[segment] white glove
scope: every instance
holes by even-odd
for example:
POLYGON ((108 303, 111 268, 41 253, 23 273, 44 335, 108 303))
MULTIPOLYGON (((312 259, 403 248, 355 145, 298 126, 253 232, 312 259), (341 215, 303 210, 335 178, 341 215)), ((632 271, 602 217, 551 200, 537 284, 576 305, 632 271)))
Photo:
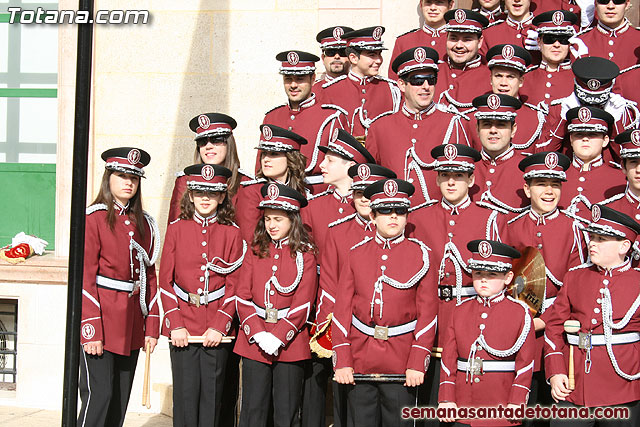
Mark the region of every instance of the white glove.
POLYGON ((571 53, 575 58, 579 58, 588 54, 589 50, 585 43, 578 37, 574 36, 569 39, 571 53))
POLYGON ((33 249, 36 254, 41 255, 44 253, 44 249, 48 244, 48 242, 44 240, 31 235, 27 235, 23 232, 19 232, 12 240, 11 246, 14 247, 22 243, 26 243, 33 249))
POLYGON ((528 50, 535 51, 540 50, 540 48, 538 44, 538 37, 539 35, 537 31, 529 29, 528 31, 527 29, 527 37, 524 42, 525 46, 524 47, 528 50))
POLYGON ((279 348, 284 345, 279 339, 272 334, 267 332, 265 337, 262 341, 263 344, 259 344, 265 353, 272 355, 277 355, 279 348))
POLYGON ((581 8, 580 17, 580 28, 584 29, 590 26, 593 21, 595 13, 595 4, 594 0, 576 0, 576 4, 581 8))
POLYGON ((265 342, 265 340, 268 334, 266 331, 262 331, 253 335, 252 339, 253 339, 255 343, 257 343, 262 349, 263 342, 265 342))

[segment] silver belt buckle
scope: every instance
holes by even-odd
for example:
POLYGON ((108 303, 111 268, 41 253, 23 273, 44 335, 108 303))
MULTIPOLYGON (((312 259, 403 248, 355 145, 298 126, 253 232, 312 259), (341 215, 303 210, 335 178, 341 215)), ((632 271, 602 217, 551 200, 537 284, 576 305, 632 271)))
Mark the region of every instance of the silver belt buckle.
POLYGON ((374 331, 374 339, 383 340, 388 340, 388 327, 380 326, 375 326, 374 331))
POLYGON ((189 303, 198 307, 200 306, 200 295, 195 293, 189 293, 188 295, 189 299, 189 303))
POLYGON ((578 335, 578 348, 584 350, 591 349, 592 347, 591 337, 591 333, 586 333, 580 332, 578 335))
POLYGON ((278 319, 278 310, 274 308, 266 308, 265 311, 265 322, 274 324, 277 323, 278 319))
POLYGON ((483 375, 483 359, 477 357, 468 361, 470 365, 469 368, 470 373, 474 376, 478 376, 483 375))

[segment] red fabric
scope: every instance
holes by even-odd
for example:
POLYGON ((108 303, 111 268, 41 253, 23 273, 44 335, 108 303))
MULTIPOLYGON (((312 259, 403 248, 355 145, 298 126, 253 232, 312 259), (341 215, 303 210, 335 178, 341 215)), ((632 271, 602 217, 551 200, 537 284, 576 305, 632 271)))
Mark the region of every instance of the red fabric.
MULTIPOLYGON (((513 155, 508 154, 495 162, 484 158, 480 162, 476 163, 476 184, 480 188, 479 195, 485 192, 490 188, 491 194, 501 202, 513 208, 520 208, 528 205, 529 201, 524 193, 523 186, 523 174, 518 167, 519 162, 525 157, 513 150, 513 155)), ((480 201, 480 195, 475 200, 480 201)))
POLYGON ((397 37, 394 46, 389 64, 388 77, 393 80, 398 80, 397 74, 391 69, 391 65, 397 56, 406 51, 412 48, 421 46, 426 47, 430 47, 436 50, 440 59, 446 58, 446 47, 447 33, 443 27, 436 31, 428 29, 426 32, 423 28, 419 28, 397 37))
POLYGON ((309 200, 309 205, 301 210, 301 214, 304 225, 311 234, 318 249, 320 256, 324 250, 326 238, 329 224, 356 212, 352 204, 352 195, 341 197, 335 191, 334 187, 330 187, 327 191, 309 200))
POLYGON ((574 85, 574 76, 570 66, 566 67, 560 66, 557 71, 549 71, 545 65, 541 65, 526 73, 523 85, 519 92, 522 97, 526 97, 527 101, 535 105, 542 101, 549 105, 555 99, 566 97, 573 93, 574 85))
POLYGON ((616 63, 621 70, 640 63, 640 30, 630 25, 624 32, 617 32, 616 38, 605 34, 598 28, 593 28, 579 37, 585 43, 589 51, 587 56, 596 56, 608 59, 616 63))
MULTIPOLYGON (((450 67, 448 59, 439 64, 438 81, 436 85, 436 101, 441 94, 447 89, 449 96, 459 103, 471 105, 472 100, 476 97, 491 91, 490 78, 490 72, 483 57, 481 58, 478 65, 477 61, 469 64, 463 69, 458 69, 450 67)), ((440 102, 447 104, 450 102, 443 97, 440 102)))

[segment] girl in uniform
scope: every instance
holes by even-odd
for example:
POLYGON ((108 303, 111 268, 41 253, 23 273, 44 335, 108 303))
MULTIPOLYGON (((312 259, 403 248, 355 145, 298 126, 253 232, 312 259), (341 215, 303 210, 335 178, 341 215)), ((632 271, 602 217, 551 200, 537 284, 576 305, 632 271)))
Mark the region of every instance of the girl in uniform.
POLYGON ((266 183, 261 190, 262 200, 257 207, 264 211, 256 227, 252 246, 241 269, 239 285, 236 292, 236 302, 241 328, 234 351, 242 357, 242 405, 239 426, 244 427, 266 426, 270 402, 273 401, 273 427, 292 426, 300 404, 304 372, 304 361, 310 359, 309 334, 306 324, 315 297, 317 276, 315 249, 301 221, 299 210, 308 204, 303 195, 289 187, 278 183, 266 183))
POLYGON ((144 174, 143 167, 150 162, 150 154, 135 148, 124 147, 110 149, 101 154, 106 166, 98 195, 92 205, 87 208, 85 240, 81 336, 83 351, 81 355, 79 388, 82 404, 77 424, 84 426, 122 426, 125 417, 140 348, 144 346, 147 351, 153 352, 157 342, 159 326, 159 311, 157 301, 157 282, 154 264, 159 252, 159 232, 155 221, 142 210, 140 179, 144 174))
POLYGON ((226 363, 231 349, 229 344, 221 344, 223 337, 230 332, 235 311, 234 289, 237 282, 238 269, 242 263, 247 247, 241 238, 239 228, 233 223, 234 209, 227 192, 229 178, 233 175, 230 170, 219 165, 197 164, 184 169, 187 190, 182 197, 180 218, 171 223, 167 230, 160 273, 161 296, 165 314, 162 332, 171 339, 170 353, 173 377, 174 426, 217 426, 219 422, 226 363))

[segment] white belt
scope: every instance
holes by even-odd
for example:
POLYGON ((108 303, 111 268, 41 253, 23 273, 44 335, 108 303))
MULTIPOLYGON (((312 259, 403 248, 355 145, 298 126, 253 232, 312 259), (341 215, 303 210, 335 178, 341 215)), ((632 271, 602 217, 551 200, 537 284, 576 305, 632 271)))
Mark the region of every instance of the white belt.
POLYGON ((438 286, 438 298, 454 298, 458 296, 458 295, 463 296, 473 296, 477 295, 477 292, 473 286, 466 286, 459 289, 454 286, 445 286, 438 286))
POLYGON ((547 298, 544 300, 542 305, 544 310, 548 309, 555 301, 557 297, 549 297, 551 298, 547 298))
POLYGON ((314 176, 309 176, 305 177, 304 181, 308 184, 314 185, 315 184, 320 184, 324 183, 324 180, 322 175, 312 175, 314 176))
MULTIPOLYGON (((411 332, 415 330, 417 322, 415 319, 414 321, 404 324, 387 328, 389 337, 402 335, 411 332)), ((352 325, 357 329, 364 334, 371 336, 375 336, 375 328, 367 325, 362 322, 353 315, 352 316, 352 325)))
MULTIPOLYGON (((515 372, 515 361, 504 361, 486 360, 482 360, 482 372, 515 372)), ((457 369, 460 371, 467 371, 469 365, 467 359, 457 359, 457 369)))
MULTIPOLYGON (((225 287, 227 286, 223 286, 215 291, 207 293, 205 300, 205 294, 199 294, 200 304, 207 304, 211 302, 219 299, 223 297, 225 293, 225 287)), ((191 302, 189 293, 185 292, 181 287, 174 282, 173 289, 177 297, 186 302, 191 302)))
MULTIPOLYGON (((636 332, 628 332, 630 333, 613 334, 611 342, 613 345, 620 344, 625 344, 634 343, 640 341, 640 333, 636 332)), ((591 334, 591 345, 596 346, 601 346, 605 345, 605 338, 603 334, 591 334)), ((579 335, 566 333, 567 340, 570 345, 578 346, 579 342, 579 335)))
MULTIPOLYGON (((266 310, 263 308, 253 303, 255 309, 258 316, 264 319, 266 318, 266 310)), ((289 308, 285 308, 283 309, 277 309, 278 313, 278 317, 277 315, 278 320, 285 318, 288 314, 289 308)))
POLYGON ((96 280, 96 284, 102 287, 120 291, 133 292, 137 284, 139 288, 139 282, 128 281, 124 281, 113 279, 99 275, 97 275, 96 280))

